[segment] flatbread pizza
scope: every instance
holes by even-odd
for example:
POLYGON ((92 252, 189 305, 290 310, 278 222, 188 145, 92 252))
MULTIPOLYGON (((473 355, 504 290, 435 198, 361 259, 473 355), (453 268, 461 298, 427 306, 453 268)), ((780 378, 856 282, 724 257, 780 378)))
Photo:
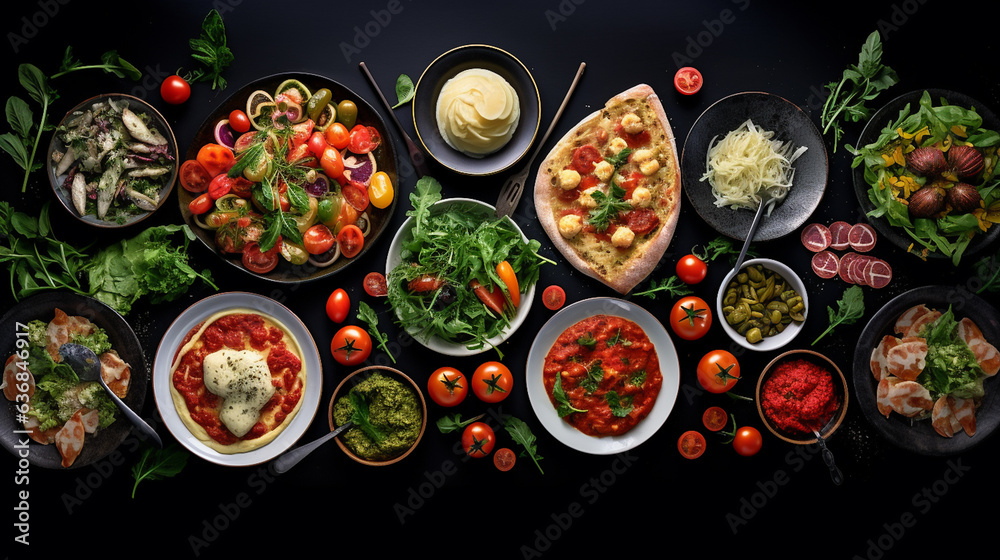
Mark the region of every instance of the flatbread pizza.
POLYGON ((660 100, 649 85, 639 84, 611 98, 603 108, 587 116, 562 137, 541 164, 535 183, 534 200, 539 220, 554 245, 572 266, 625 295, 652 272, 670 244, 679 217, 681 194, 680 173, 675 139, 660 100))

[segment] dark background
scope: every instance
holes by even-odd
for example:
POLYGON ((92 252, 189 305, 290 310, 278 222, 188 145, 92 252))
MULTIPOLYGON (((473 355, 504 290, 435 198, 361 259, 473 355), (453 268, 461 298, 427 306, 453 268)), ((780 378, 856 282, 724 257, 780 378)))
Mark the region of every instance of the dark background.
MULTIPOLYGON (((536 419, 524 391, 524 361, 537 329, 553 314, 536 302, 527 322, 501 347, 518 383, 512 396, 494 408, 469 400, 457 410, 467 416, 483 412, 512 414, 528 422, 538 439, 544 475, 523 457, 512 471, 501 474, 487 461, 464 461, 454 450, 459 437, 429 428, 419 448, 400 463, 380 469, 356 465, 330 444, 285 475, 275 477, 266 467, 226 468, 193 457, 176 478, 143 483, 130 499, 137 442, 131 438, 114 460, 70 471, 30 471, 30 547, 15 543, 15 461, 6 459, 4 550, 16 558, 53 550, 90 556, 115 551, 180 557, 269 552, 300 554, 317 544, 321 553, 370 552, 379 557, 426 550, 444 557, 536 558, 700 551, 711 556, 754 551, 778 557, 900 558, 939 552, 968 553, 970 544, 988 540, 996 489, 996 438, 954 457, 924 457, 881 439, 856 406, 830 443, 847 480, 835 487, 812 447, 797 448, 766 433, 752 404, 701 392, 693 368, 704 351, 731 345, 718 325, 701 342, 674 341, 681 360, 681 389, 675 408, 656 436, 623 456, 593 456, 571 450, 549 436, 536 419), (678 434, 700 426, 701 412, 715 403, 764 432, 764 447, 756 457, 741 457, 711 436, 705 456, 688 462, 675 451, 678 434)), ((27 61, 54 73, 67 43, 85 63, 112 48, 145 72, 140 85, 95 72, 81 72, 53 84, 62 96, 53 109, 53 122, 80 99, 116 90, 146 98, 169 118, 183 154, 204 118, 245 82, 282 71, 314 72, 343 83, 387 114, 357 66, 364 60, 391 101, 396 75, 407 72, 415 81, 428 63, 453 46, 484 42, 510 51, 532 71, 542 97, 542 131, 548 125, 581 61, 587 70, 546 151, 562 133, 613 95, 639 82, 649 83, 661 96, 680 148, 693 122, 712 102, 735 92, 757 90, 778 94, 798 105, 818 124, 824 84, 838 80, 871 31, 881 29, 886 63, 898 71, 900 83, 871 103, 873 109, 908 91, 936 86, 966 93, 994 109, 1000 105, 995 38, 983 30, 983 3, 905 0, 895 2, 777 3, 753 0, 702 2, 604 2, 575 0, 465 4, 438 2, 243 2, 97 3, 44 1, 21 2, 4 15, 3 94, 26 96, 16 81, 16 65, 27 61), (158 82, 181 67, 194 68, 187 44, 212 6, 222 11, 235 61, 225 75, 231 86, 220 92, 198 83, 186 105, 168 107, 158 96, 158 82), (679 65, 696 65, 705 75, 704 89, 689 98, 676 94, 670 80, 679 65), (361 50, 344 55, 343 43, 361 50)), ((421 382, 437 367, 448 364, 470 373, 493 353, 460 359, 437 355, 399 335, 386 306, 365 296, 359 282, 366 271, 383 269, 389 236, 352 266, 330 279, 294 286, 269 284, 225 267, 201 245, 191 245, 196 268, 210 267, 222 290, 256 291, 285 303, 307 323, 321 351, 324 369, 323 403, 304 442, 327 432, 325 409, 334 387, 350 369, 336 365, 325 350, 334 331, 321 306, 330 292, 339 286, 378 309, 403 370, 421 382)), ((819 345, 848 375, 862 325, 884 302, 910 288, 930 284, 965 285, 974 280, 969 262, 958 268, 920 261, 883 242, 873 252, 893 265, 895 277, 888 289, 864 291, 868 312, 857 326, 839 328, 819 345)), ((827 326, 824 308, 839 299, 843 283, 815 278, 795 232, 782 240, 754 245, 755 251, 791 264, 805 279, 813 307, 804 331, 791 347, 805 347, 827 326)), ((529 190, 513 218, 559 265, 544 267, 539 287, 558 282, 570 300, 616 294, 571 269, 557 254, 536 222, 529 190)), ((849 153, 827 139, 831 175, 823 202, 810 221, 862 220, 852 188, 849 153)), ((143 342, 148 365, 168 324, 184 307, 213 292, 198 286, 176 304, 138 307, 127 317, 143 342)), ((19 210, 35 213, 52 194, 43 171, 33 174, 26 194, 20 194, 22 172, 4 154, 2 196, 19 210)), ((678 257, 717 234, 685 206, 672 244, 653 279, 669 276, 678 257)), ((493 203, 506 175, 468 179, 431 167, 448 196, 471 196, 493 203)), ((138 230, 107 234, 81 229, 58 207, 52 210, 61 239, 94 239, 97 246, 138 230)), ((734 391, 750 396, 760 368, 777 353, 740 355, 745 379, 734 391)), ((694 291, 712 302, 727 267, 719 263, 694 291)), ((395 222, 401 224, 415 177, 401 176, 395 222)), ((181 222, 175 195, 153 219, 158 223, 181 222)), ((662 298, 632 300, 664 319, 670 302, 662 298)), ((845 142, 854 144, 864 124, 847 124, 845 142)), ((395 112, 412 135, 409 106, 395 112)), ((151 391, 142 415, 158 419, 151 391)), ((405 163, 405 147, 393 128, 400 164, 405 163)), ((431 422, 446 411, 430 404, 431 422)), ((3 288, 4 309, 14 302, 3 288)), ((501 444, 514 446, 501 430, 501 444)))

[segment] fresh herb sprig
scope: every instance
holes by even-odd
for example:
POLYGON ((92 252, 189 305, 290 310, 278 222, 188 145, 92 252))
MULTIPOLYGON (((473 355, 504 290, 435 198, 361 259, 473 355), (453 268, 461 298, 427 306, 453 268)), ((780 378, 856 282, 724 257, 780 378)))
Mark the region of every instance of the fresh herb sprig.
POLYGON ((554 377, 553 395, 557 404, 556 411, 559 417, 562 418, 574 412, 587 412, 587 410, 574 407, 568 396, 562 386, 562 375, 558 374, 554 377))
POLYGON ((486 415, 482 414, 464 420, 459 412, 439 418, 435 424, 441 433, 451 433, 460 430, 473 423, 481 419, 486 415))
POLYGON ((599 190, 594 190, 590 195, 596 203, 596 207, 590 210, 587 221, 591 225, 599 232, 603 232, 607 230, 611 222, 618 217, 620 213, 631 208, 631 204, 623 199, 627 191, 612 180, 609 186, 609 190, 607 194, 599 190))
MULTIPOLYGON (((730 256, 730 260, 734 261, 741 251, 742 247, 735 244, 733 240, 724 236, 719 236, 703 246, 694 246, 691 251, 694 255, 704 262, 708 263, 713 261, 721 256, 730 256)), ((758 255, 752 250, 748 249, 747 256, 753 257, 758 255)))
POLYGON ((227 81, 221 76, 234 60, 234 55, 228 47, 226 31, 222 17, 216 9, 211 9, 203 20, 199 37, 189 40, 189 46, 192 52, 191 56, 203 66, 184 75, 184 77, 190 83, 202 81, 211 82, 212 89, 226 89, 227 81))
POLYGON ((364 301, 359 302, 357 315, 358 319, 366 323, 368 331, 377 342, 379 347, 387 354, 393 363, 397 362, 387 346, 388 336, 380 331, 378 325, 379 321, 376 312, 364 301))
POLYGON ((9 154, 18 166, 24 170, 21 192, 25 192, 30 174, 42 167, 42 163, 35 160, 43 134, 55 128, 48 120, 50 107, 60 96, 51 84, 52 80, 80 70, 98 69, 122 78, 137 80, 141 79, 142 74, 137 68, 123 59, 113 50, 103 53, 100 64, 83 65, 73 54, 71 46, 67 46, 59 70, 51 76, 47 76, 35 65, 24 63, 18 67, 18 78, 21 85, 27 92, 29 97, 41 107, 40 118, 35 122, 34 112, 26 101, 16 96, 8 97, 5 107, 5 114, 12 131, 0 135, 0 147, 9 154))
POLYGON ((397 79, 395 86, 395 90, 397 98, 397 103, 391 107, 394 109, 397 108, 412 100, 415 93, 414 85, 411 78, 405 74, 401 74, 397 79))
POLYGON ((1000 251, 992 256, 986 256, 977 261, 975 268, 977 274, 982 284, 976 292, 977 294, 1000 291, 1000 251))
POLYGON ((172 443, 164 448, 150 446, 146 446, 141 455, 138 462, 132 467, 132 474, 134 481, 131 496, 134 500, 137 487, 144 480, 153 481, 175 476, 181 472, 187 464, 189 453, 176 443, 172 443))
POLYGON ((645 290, 632 294, 635 296, 643 296, 655 299, 658 293, 663 292, 672 297, 676 297, 693 293, 689 286, 680 280, 678 276, 673 275, 665 279, 651 281, 649 287, 645 290))
POLYGON ((814 345, 821 339, 839 325, 849 325, 854 323, 863 317, 865 308, 862 288, 856 285, 853 285, 845 290, 841 298, 837 303, 838 307, 835 311, 831 306, 827 306, 828 311, 829 325, 810 345, 814 345))
POLYGON ((538 469, 540 473, 545 474, 538 462, 544 458, 538 453, 535 435, 532 432, 527 424, 522 420, 513 416, 506 416, 504 420, 504 426, 509 435, 522 447, 521 456, 526 455, 530 457, 538 469))
POLYGON ((857 122, 868 118, 870 110, 865 103, 874 100, 881 92, 898 83, 898 78, 894 70, 881 62, 883 51, 879 31, 874 31, 867 38, 859 54, 858 63, 845 69, 840 82, 831 82, 825 86, 830 93, 822 108, 820 119, 824 134, 832 132, 834 141, 833 150, 836 153, 837 145, 844 133, 841 122, 857 122))

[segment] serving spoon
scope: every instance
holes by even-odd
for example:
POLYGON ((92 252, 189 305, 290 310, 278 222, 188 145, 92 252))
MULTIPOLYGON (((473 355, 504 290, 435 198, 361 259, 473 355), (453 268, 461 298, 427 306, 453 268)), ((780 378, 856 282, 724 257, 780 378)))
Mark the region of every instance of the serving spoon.
POLYGON ((761 199, 740 253, 734 265, 734 270, 738 273, 744 261, 750 245, 762 220, 766 207, 774 208, 776 201, 773 196, 765 189, 761 191, 760 195, 761 199))
POLYGON ((817 442, 821 449, 821 454, 824 462, 830 470, 831 478, 836 486, 842 484, 843 478, 842 473, 835 463, 834 456, 827 446, 825 441, 818 430, 814 428, 812 430, 817 439, 817 442))
POLYGON ((273 463, 275 471, 280 474, 285 473, 312 452, 353 425, 351 421, 348 421, 327 434, 309 443, 286 452, 276 459, 273 463))
POLYGON ((101 365, 98 357, 91 349, 83 345, 75 343, 65 343, 60 346, 58 351, 64 362, 68 364, 82 381, 97 381, 134 426, 138 428, 141 432, 153 440, 159 447, 163 447, 162 441, 154 429, 120 399, 109 387, 101 374, 101 365))

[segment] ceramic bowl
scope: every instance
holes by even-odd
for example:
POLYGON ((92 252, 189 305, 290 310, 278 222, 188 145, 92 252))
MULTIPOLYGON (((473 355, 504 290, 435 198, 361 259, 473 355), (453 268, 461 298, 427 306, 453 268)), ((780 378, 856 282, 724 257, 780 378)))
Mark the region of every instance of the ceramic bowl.
MULTIPOLYGON (((165 119, 153 106, 138 98, 127 94, 112 93, 95 96, 80 103, 68 112, 60 122, 49 144, 45 163, 50 184, 57 199, 70 215, 82 222, 96 227, 111 229, 129 226, 144 220, 160 208, 167 199, 177 178, 179 166, 177 142, 173 131, 165 119), (53 158, 54 153, 65 153, 67 149, 58 132, 59 128, 69 125, 75 119, 94 105, 113 101, 117 103, 127 103, 129 109, 137 114, 148 118, 148 126, 159 132, 167 141, 167 153, 171 159, 171 168, 158 191, 154 210, 141 210, 131 214, 125 220, 112 219, 106 215, 104 219, 98 218, 96 214, 81 215, 74 204, 70 189, 64 186, 68 179, 69 172, 61 170, 53 158)), ((96 182, 101 175, 96 172, 84 174, 89 182, 96 182)))
POLYGON ((782 440, 795 444, 808 444, 817 443, 817 439, 813 433, 804 433, 780 428, 762 406, 764 387, 768 380, 772 378, 778 366, 793 360, 802 359, 818 366, 829 372, 832 378, 833 392, 837 399, 837 406, 830 417, 818 430, 824 439, 828 439, 842 423, 846 415, 849 398, 849 392, 846 379, 840 368, 834 362, 824 355, 814 351, 805 349, 789 350, 777 356, 762 371, 757 382, 755 398, 759 415, 769 431, 782 440))
MULTIPOLYGON (((729 284, 737 275, 738 271, 732 270, 722 282, 717 297, 717 314, 718 320, 729 337, 735 342, 748 349, 756 351, 769 351, 781 348, 790 343, 802 330, 805 321, 789 323, 782 332, 773 336, 765 337, 757 343, 751 343, 726 321, 723 309, 723 299, 729 284)), ((754 265, 761 265, 765 268, 778 274, 802 297, 805 308, 804 314, 807 321, 809 310, 808 295, 804 284, 799 276, 785 264, 771 259, 759 258, 745 261, 740 271, 754 265)))
POLYGON ((349 449, 343 442, 339 434, 335 439, 336 443, 345 454, 353 460, 364 465, 375 466, 386 466, 398 462, 410 454, 419 444, 425 432, 427 421, 427 408, 426 401, 418 385, 407 375, 396 369, 384 366, 368 366, 355 371, 346 376, 337 386, 330 401, 328 415, 329 429, 334 430, 337 426, 334 420, 334 410, 335 404, 341 397, 346 395, 357 384, 364 380, 371 374, 375 372, 386 374, 401 381, 406 385, 411 386, 420 403, 422 420, 419 434, 411 446, 401 454, 389 459, 380 461, 366 459, 361 457, 349 449))

